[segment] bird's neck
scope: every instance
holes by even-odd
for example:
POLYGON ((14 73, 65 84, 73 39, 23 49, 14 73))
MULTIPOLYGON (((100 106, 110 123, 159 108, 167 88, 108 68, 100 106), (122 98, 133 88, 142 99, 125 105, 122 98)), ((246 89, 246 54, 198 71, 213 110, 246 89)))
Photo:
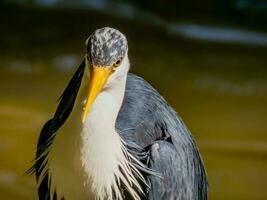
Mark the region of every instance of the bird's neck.
POLYGON ((136 178, 145 181, 140 173, 128 160, 128 158, 135 159, 132 155, 128 153, 120 136, 115 129, 115 125, 117 118, 124 96, 127 76, 127 72, 129 67, 128 60, 126 61, 125 71, 121 71, 108 82, 106 86, 98 96, 92 106, 87 118, 84 123, 81 122, 82 108, 80 102, 86 98, 86 90, 88 87, 88 77, 85 73, 76 104, 71 116, 62 129, 62 134, 58 133, 53 142, 48 158, 49 176, 51 180, 51 185, 52 191, 58 190, 59 197, 65 197, 65 199, 92 199, 93 195, 97 199, 114 199, 123 200, 119 183, 120 182, 125 186, 127 190, 133 197, 133 199, 140 199, 138 193, 142 191, 141 187, 136 178))
POLYGON ((91 126, 97 128, 103 127, 103 125, 111 127, 114 129, 115 127, 116 118, 117 118, 124 96, 125 91, 126 79, 127 76, 123 76, 123 77, 118 78, 117 83, 103 89, 102 91, 97 97, 93 104, 86 120, 84 124, 84 126, 91 126))
POLYGON ((115 173, 118 173, 118 158, 122 157, 123 153, 121 147, 122 146, 120 137, 115 130, 115 122, 124 96, 126 77, 120 80, 120 83, 114 84, 112 87, 106 88, 99 94, 94 102, 86 120, 83 125, 81 136, 81 163, 87 177, 87 183, 89 183, 91 188, 101 200, 103 198, 113 191, 110 185, 114 184, 115 173))
MULTIPOLYGON (((129 71, 129 61, 127 55, 122 64, 121 69, 115 72, 115 76, 111 76, 105 86, 95 100, 84 124, 85 127, 99 128, 105 126, 105 127, 110 126, 108 127, 115 131, 115 126, 116 120, 124 98, 126 84, 128 69, 129 71)), ((90 82, 86 80, 87 84, 90 82)))
POLYGON ((108 84, 98 96, 93 104, 86 120, 83 125, 81 135, 81 163, 86 175, 88 175, 87 180, 91 186, 91 188, 96 195, 98 199, 108 199, 115 195, 119 199, 123 199, 117 183, 119 180, 129 187, 128 189, 132 195, 138 199, 138 195, 129 185, 135 185, 140 188, 138 181, 135 179, 133 174, 135 169, 131 165, 127 159, 130 155, 125 155, 128 154, 118 133, 116 132, 115 127, 116 120, 124 97, 127 75, 121 76, 112 81, 112 84, 108 84))

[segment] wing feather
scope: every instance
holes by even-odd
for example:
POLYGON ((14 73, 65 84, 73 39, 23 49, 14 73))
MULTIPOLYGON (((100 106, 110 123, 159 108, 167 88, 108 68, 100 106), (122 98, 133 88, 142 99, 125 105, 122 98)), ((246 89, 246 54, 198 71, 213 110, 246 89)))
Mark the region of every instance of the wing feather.
POLYGON ((191 134, 181 119, 176 113, 150 84, 143 79, 130 73, 127 78, 126 90, 124 100, 116 122, 116 127, 122 138, 125 142, 128 149, 135 157, 145 165, 143 172, 147 179, 151 184, 151 188, 146 188, 149 199, 182 199, 203 200, 207 200, 207 179, 205 169, 196 144, 191 134))

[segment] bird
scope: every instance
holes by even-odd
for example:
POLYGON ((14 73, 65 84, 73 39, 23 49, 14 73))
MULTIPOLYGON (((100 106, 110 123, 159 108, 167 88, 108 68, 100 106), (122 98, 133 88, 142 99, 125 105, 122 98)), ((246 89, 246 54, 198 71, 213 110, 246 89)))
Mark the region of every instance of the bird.
POLYGON ((176 112, 156 90, 146 81, 142 78, 129 72, 130 64, 128 54, 128 43, 125 35, 115 28, 105 27, 95 30, 86 41, 86 52, 84 58, 64 90, 58 101, 58 106, 52 118, 46 122, 41 131, 37 144, 36 157, 28 173, 34 173, 36 177, 38 190, 38 196, 40 200, 73 200, 98 199, 119 200, 128 199, 139 200, 143 199, 154 200, 206 200, 208 196, 208 184, 207 175, 202 158, 195 141, 189 130, 176 112))

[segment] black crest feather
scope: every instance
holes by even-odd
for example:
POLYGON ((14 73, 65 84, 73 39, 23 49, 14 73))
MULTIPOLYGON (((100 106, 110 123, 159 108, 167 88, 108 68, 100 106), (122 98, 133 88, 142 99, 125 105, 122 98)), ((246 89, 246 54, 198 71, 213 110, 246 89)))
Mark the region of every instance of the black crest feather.
MULTIPOLYGON (((59 104, 53 118, 46 122, 41 131, 37 146, 36 159, 34 165, 25 173, 30 174, 35 173, 38 180, 41 173, 44 168, 48 152, 44 153, 45 150, 50 146, 55 135, 54 133, 62 126, 69 116, 72 111, 75 102, 81 83, 84 72, 85 64, 85 60, 83 60, 79 67, 74 74, 64 91, 58 100, 59 104)), ((49 192, 49 187, 47 171, 46 174, 40 185, 38 189, 39 196, 43 197, 44 200, 50 199, 49 192)))

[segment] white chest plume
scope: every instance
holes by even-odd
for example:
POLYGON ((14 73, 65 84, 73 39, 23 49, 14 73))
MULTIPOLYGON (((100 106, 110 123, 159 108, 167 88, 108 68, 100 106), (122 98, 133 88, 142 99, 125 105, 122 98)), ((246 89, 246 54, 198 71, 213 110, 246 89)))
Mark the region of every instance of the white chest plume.
MULTIPOLYGON (((56 191, 59 198, 64 196, 65 200, 74 199, 123 199, 120 188, 122 182, 134 199, 140 199, 138 192, 143 192, 137 180, 139 178, 144 181, 143 177, 138 171, 128 160, 129 156, 134 159, 125 148, 122 140, 115 129, 116 119, 122 103, 124 95, 127 73, 129 66, 127 56, 123 62, 120 70, 109 79, 105 87, 95 100, 87 117, 83 124, 76 121, 81 119, 82 106, 77 98, 76 108, 71 115, 66 124, 56 136, 53 142, 48 158, 48 168, 52 191, 56 191)), ((83 93, 78 96, 84 98, 83 93)))

